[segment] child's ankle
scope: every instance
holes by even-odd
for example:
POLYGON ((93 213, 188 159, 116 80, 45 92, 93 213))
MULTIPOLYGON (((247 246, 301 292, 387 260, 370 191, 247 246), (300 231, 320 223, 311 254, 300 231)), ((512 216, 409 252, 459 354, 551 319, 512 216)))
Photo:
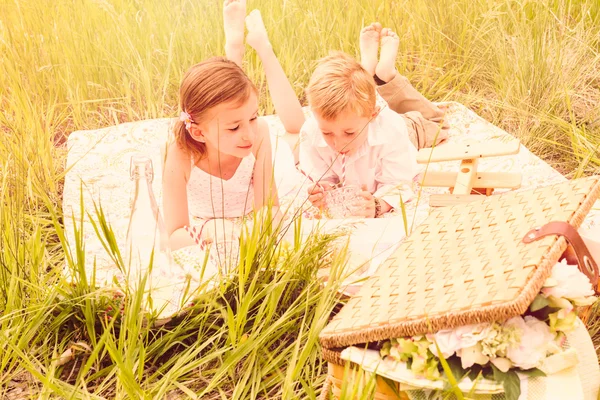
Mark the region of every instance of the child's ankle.
POLYGON ((231 60, 237 62, 242 60, 243 58, 245 47, 243 43, 233 43, 229 42, 225 44, 225 49, 226 57, 231 60))
POLYGON ((374 74, 374 79, 376 83, 377 86, 381 86, 388 83, 392 80, 394 79, 398 72, 394 69, 388 73, 387 72, 383 73, 381 71, 378 73, 374 74))
POLYGON ((261 59, 262 59, 269 56, 273 54, 273 48, 270 42, 268 40, 266 41, 261 43, 255 47, 254 48, 257 53, 261 59))
POLYGON ((225 49, 228 50, 235 52, 243 52, 245 48, 243 41, 242 41, 238 43, 237 41, 235 42, 231 41, 225 43, 225 49))

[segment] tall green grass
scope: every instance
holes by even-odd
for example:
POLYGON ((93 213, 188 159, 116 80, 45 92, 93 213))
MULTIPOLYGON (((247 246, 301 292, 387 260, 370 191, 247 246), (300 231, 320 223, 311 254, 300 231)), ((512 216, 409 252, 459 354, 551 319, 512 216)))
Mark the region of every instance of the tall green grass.
MULTIPOLYGON (((96 398, 102 397, 163 398, 174 390, 184 396, 211 398, 315 398, 324 380, 316 339, 334 301, 334 288, 319 289, 313 273, 318 263, 300 257, 286 261, 293 268, 281 276, 252 273, 244 280, 234 279, 218 289, 219 296, 203 296, 186 320, 157 329, 143 323, 133 298, 124 303, 126 319, 108 318, 101 312, 110 302, 115 310, 121 305, 83 282, 71 286, 61 276, 63 262, 71 256, 70 268, 81 268, 82 245, 66 253, 63 241, 61 201, 67 135, 74 130, 96 128, 121 122, 176 115, 178 82, 186 68, 210 56, 223 54, 221 0, 27 0, 0 0, 0 398, 26 392, 35 397, 96 398), (60 356, 73 346, 76 359, 63 365, 60 356), (277 295, 288 299, 278 306, 277 295)), ((357 36, 362 25, 377 20, 397 31, 402 40, 397 67, 430 99, 460 101, 522 139, 532 150, 569 177, 597 172, 600 165, 600 3, 595 0, 438 0, 425 2, 380 0, 249 0, 248 7, 261 9, 277 55, 301 99, 315 60, 335 49, 357 54, 357 36)), ((259 59, 249 51, 246 57, 246 70, 262 90, 261 111, 272 112, 259 59)), ((323 243, 313 242, 302 253, 318 256, 323 243)), ((599 339, 600 318, 593 316, 590 324, 599 339)), ((270 240, 260 239, 254 245, 266 247, 270 240)))
MULTIPOLYGON (((57 395, 63 398, 164 398, 168 396, 187 398, 315 398, 325 376, 324 364, 318 352, 318 334, 328 321, 331 310, 338 301, 338 279, 347 254, 343 251, 332 253, 331 243, 336 235, 313 235, 307 242, 286 246, 268 230, 253 230, 242 244, 242 264, 214 288, 205 286, 193 299, 185 314, 157 326, 154 315, 144 311, 143 291, 125 291, 124 298, 102 288, 96 288, 83 273, 84 253, 83 233, 77 228, 76 242, 69 249, 56 214, 49 218, 59 237, 68 268, 77 278, 70 283, 55 270, 31 271, 42 256, 34 250, 45 248, 42 244, 28 243, 21 247, 12 242, 11 231, 24 232, 23 224, 10 225, 0 236, 0 243, 5 250, 2 261, 12 268, 2 281, 3 296, 0 343, 0 397, 18 395, 14 388, 21 383, 28 388, 29 395, 57 395), (333 279, 325 286, 317 278, 318 269, 332 266, 333 279), (7 252, 23 256, 8 258, 7 252)), ((100 208, 95 224, 105 225, 106 221, 100 208)), ((99 234, 110 245, 116 245, 109 234, 99 234)))

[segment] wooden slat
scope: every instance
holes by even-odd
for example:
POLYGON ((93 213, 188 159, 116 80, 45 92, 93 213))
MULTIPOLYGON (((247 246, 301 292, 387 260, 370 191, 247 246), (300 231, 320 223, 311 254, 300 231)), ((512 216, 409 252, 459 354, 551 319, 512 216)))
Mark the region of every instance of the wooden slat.
POLYGON ((430 207, 443 207, 455 205, 468 203, 476 201, 483 201, 488 196, 480 195, 472 195, 468 194, 464 195, 448 194, 441 194, 439 195, 431 195, 429 202, 430 207))
POLYGON ((471 193, 471 189, 473 188, 476 177, 478 160, 476 159, 468 159, 461 162, 455 185, 454 184, 453 194, 458 195, 467 195, 471 193))
POLYGON ((502 156, 517 154, 520 148, 520 140, 514 139, 508 142, 500 141, 499 140, 481 143, 459 144, 443 144, 434 148, 421 149, 418 153, 417 162, 421 164, 426 164, 430 162, 439 162, 459 160, 479 158, 502 156))
MULTIPOLYGON (((522 181, 522 174, 517 173, 477 172, 474 187, 481 188, 494 188, 517 189, 521 187, 522 181)), ((429 171, 425 174, 423 174, 419 181, 422 186, 435 187, 454 187, 458 173, 456 172, 429 171)))

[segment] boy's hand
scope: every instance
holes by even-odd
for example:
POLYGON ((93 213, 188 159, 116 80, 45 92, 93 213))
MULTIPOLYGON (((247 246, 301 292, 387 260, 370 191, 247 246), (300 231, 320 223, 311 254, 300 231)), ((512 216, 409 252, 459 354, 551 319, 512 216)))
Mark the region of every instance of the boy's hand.
POLYGON ((325 204, 324 203, 325 192, 332 189, 332 185, 327 182, 321 182, 318 184, 312 185, 308 190, 309 197, 308 198, 312 205, 319 208, 323 208, 325 204))
POLYGON ((354 207, 357 211, 352 215, 368 218, 374 218, 376 211, 375 199, 372 193, 366 190, 366 184, 361 187, 360 197, 356 201, 354 207))

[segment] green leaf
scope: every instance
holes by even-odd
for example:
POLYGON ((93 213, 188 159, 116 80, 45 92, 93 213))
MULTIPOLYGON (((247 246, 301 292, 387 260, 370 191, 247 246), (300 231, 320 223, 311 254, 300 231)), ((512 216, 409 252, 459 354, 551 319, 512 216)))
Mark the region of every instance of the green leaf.
POLYGON ((533 312, 540 310, 549 305, 549 302, 547 298, 543 296, 538 294, 530 306, 530 311, 533 312))
POLYGON ((492 365, 493 372, 494 378, 497 382, 502 382, 505 393, 505 400, 518 400, 521 393, 520 380, 517 374, 514 370, 510 370, 505 373, 499 370, 499 369, 492 365))
POLYGON ((531 378, 540 377, 545 377, 546 375, 543 371, 537 368, 532 368, 534 369, 524 370, 519 370, 519 372, 531 378))
POLYGON ((482 372, 483 368, 482 366, 478 364, 474 364, 467 372, 470 379, 475 380, 482 372))
POLYGON ((469 371, 466 370, 462 368, 461 362, 459 358, 455 356, 451 356, 446 360, 451 371, 453 376, 458 380, 462 379, 469 371))
POLYGON ((493 379, 498 382, 503 382, 505 378, 505 374, 492 364, 491 363, 491 367, 493 372, 493 379))
POLYGON ((482 371, 483 376, 485 379, 494 380, 494 375, 493 369, 488 366, 486 366, 482 371))
POLYGON ((503 388, 504 386, 506 400, 518 400, 520 396, 521 392, 520 384, 520 380, 516 372, 510 369, 506 374, 506 378, 503 382, 503 388))
POLYGON ((538 319, 542 321, 548 321, 549 319, 549 315, 560 310, 560 309, 555 308, 553 307, 547 306, 535 312, 532 312, 531 315, 538 319))

